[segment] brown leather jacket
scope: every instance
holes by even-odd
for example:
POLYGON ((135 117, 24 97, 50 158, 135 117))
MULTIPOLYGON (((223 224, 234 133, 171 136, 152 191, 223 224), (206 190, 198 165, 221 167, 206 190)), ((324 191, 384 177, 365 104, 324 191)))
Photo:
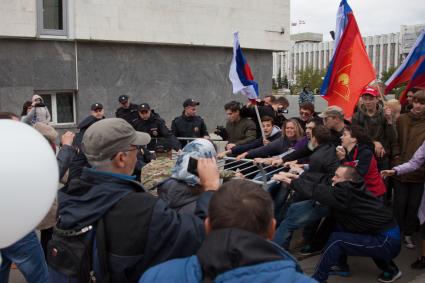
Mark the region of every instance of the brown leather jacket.
MULTIPOLYGON (((394 158, 394 164, 397 165, 404 163, 411 159, 416 150, 421 146, 425 139, 425 112, 418 115, 416 115, 410 112, 401 115, 397 121, 396 126, 398 134, 398 141, 394 144, 392 153, 394 158)), ((425 180, 425 167, 423 166, 413 172, 397 177, 400 181, 405 182, 423 183, 425 180)))

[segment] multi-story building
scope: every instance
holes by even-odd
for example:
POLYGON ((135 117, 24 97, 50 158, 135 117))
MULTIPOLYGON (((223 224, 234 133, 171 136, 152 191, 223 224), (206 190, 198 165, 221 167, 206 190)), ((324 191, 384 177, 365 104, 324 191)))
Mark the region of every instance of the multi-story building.
POLYGON ((233 32, 239 29, 241 45, 263 93, 271 92, 272 60, 272 51, 289 50, 289 22, 290 0, 265 0, 260 3, 253 0, 182 1, 146 0, 24 0, 16 1, 0 0, 0 111, 11 111, 19 113, 23 103, 36 93, 44 97, 52 113, 54 125, 72 127, 88 113, 92 102, 101 102, 105 107, 107 116, 112 117, 118 105, 118 96, 125 94, 130 96, 135 103, 149 102, 168 122, 181 113, 183 100, 189 97, 201 101, 200 114, 209 117, 207 121, 210 127, 224 121, 224 115, 216 115, 222 108, 224 102, 233 99, 228 73, 232 54, 233 32))
MULTIPOLYGON (((277 79, 280 73, 282 77, 286 75, 289 81, 295 81, 297 72, 311 66, 314 70, 325 70, 327 67, 333 55, 334 49, 334 42, 330 41, 322 42, 322 34, 308 33, 297 34, 291 35, 291 47, 289 51, 274 53, 273 60, 274 64, 273 69, 273 78, 277 79)), ((378 76, 392 68, 397 67, 409 52, 419 34, 421 29, 425 28, 425 25, 417 25, 413 26, 401 26, 401 33, 391 33, 382 35, 368 36, 363 38, 367 52, 378 76)))

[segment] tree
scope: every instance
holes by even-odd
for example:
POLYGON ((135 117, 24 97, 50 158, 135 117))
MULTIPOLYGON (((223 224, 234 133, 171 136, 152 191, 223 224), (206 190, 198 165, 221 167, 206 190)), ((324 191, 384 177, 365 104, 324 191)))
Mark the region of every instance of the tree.
POLYGON ((291 93, 293 94, 297 94, 303 90, 304 86, 309 85, 311 90, 315 89, 320 88, 323 80, 322 78, 326 76, 326 70, 314 70, 313 67, 308 67, 303 70, 299 70, 296 75, 296 83, 291 89, 291 93))
MULTIPOLYGON (((384 83, 389 79, 398 68, 398 66, 396 67, 390 67, 387 71, 383 71, 381 74, 381 81, 384 83)), ((398 99, 405 89, 407 84, 405 83, 397 87, 392 89, 391 92, 392 93, 394 94, 396 99, 398 99)))
POLYGON ((285 75, 282 81, 282 87, 287 89, 289 88, 289 84, 288 80, 287 75, 285 75))
POLYGON ((278 89, 282 88, 282 77, 281 70, 279 67, 279 70, 277 80, 277 87, 278 89))

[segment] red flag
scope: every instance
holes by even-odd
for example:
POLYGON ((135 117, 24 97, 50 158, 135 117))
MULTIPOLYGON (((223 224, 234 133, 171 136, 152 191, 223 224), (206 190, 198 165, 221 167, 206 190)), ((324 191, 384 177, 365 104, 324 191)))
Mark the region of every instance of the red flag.
POLYGON ((362 89, 376 78, 375 72, 367 54, 363 41, 353 14, 348 14, 348 23, 333 58, 333 72, 331 76, 329 87, 326 94, 323 98, 327 100, 329 106, 334 105, 341 107, 344 111, 346 119, 352 116, 354 108, 359 98, 362 89))

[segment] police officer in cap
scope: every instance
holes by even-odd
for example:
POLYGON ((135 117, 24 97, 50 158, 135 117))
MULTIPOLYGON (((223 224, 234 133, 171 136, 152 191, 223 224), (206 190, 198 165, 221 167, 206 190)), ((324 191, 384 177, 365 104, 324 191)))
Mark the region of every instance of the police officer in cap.
POLYGON ((139 105, 138 114, 139 118, 134 121, 133 125, 136 130, 150 134, 151 138, 151 142, 147 146, 148 150, 153 151, 167 151, 173 149, 177 151, 181 149, 180 144, 167 127, 164 120, 160 116, 160 115, 154 112, 147 103, 143 103, 139 105))
POLYGON ((137 118, 138 120, 138 107, 136 104, 130 103, 129 96, 125 95, 122 95, 118 98, 120 105, 115 114, 117 118, 121 118, 125 120, 129 123, 134 126, 134 123, 137 118))
MULTIPOLYGON (((200 103, 194 100, 189 98, 184 101, 183 105, 184 109, 182 115, 173 119, 171 128, 173 135, 177 137, 202 138, 209 138, 209 136, 206 125, 204 121, 201 117, 196 115, 197 107, 200 103)), ((184 140, 180 140, 181 145, 183 146, 191 141, 184 140)))

